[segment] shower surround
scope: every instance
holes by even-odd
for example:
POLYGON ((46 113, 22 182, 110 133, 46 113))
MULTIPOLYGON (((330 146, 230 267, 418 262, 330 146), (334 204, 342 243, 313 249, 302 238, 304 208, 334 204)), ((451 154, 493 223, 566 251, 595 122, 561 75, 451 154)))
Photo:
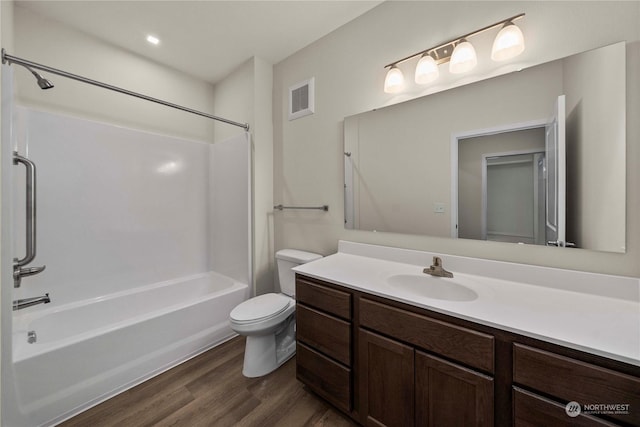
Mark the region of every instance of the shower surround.
MULTIPOLYGON (((107 124, 12 106, 11 135, 4 135, 2 144, 3 172, 13 183, 3 182, 3 189, 14 193, 3 201, 3 222, 10 216, 11 228, 3 227, 3 255, 12 257, 24 254, 24 168, 11 165, 11 151, 16 150, 37 165, 37 253, 34 264, 47 266, 43 273, 23 279, 22 286, 12 291, 12 300, 50 293, 51 303, 19 310, 7 316, 10 301, 3 300, 3 336, 9 331, 12 339, 3 339, 3 354, 13 354, 10 362, 3 361, 3 421, 14 426, 53 425, 197 354, 233 336, 227 320, 230 309, 248 297, 251 280, 251 159, 248 133, 213 144, 148 133, 107 124)), ((11 287, 11 268, 3 264, 2 287, 11 287)))

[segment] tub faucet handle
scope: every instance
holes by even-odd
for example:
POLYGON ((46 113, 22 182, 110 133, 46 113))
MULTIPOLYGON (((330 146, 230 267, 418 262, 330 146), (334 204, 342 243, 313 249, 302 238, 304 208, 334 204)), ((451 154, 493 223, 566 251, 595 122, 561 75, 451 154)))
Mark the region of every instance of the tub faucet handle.
POLYGON ((39 267, 22 267, 14 266, 13 279, 14 277, 14 287, 16 288, 20 287, 21 283, 22 277, 32 276, 33 275, 38 274, 45 270, 46 265, 39 267))

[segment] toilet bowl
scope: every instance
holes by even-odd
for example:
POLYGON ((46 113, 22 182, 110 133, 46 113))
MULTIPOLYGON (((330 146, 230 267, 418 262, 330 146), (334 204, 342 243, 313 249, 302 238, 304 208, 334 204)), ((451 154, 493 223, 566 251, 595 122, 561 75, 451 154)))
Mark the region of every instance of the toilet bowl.
POLYGON ((282 293, 269 293, 255 297, 243 302, 233 309, 230 314, 230 325, 235 332, 246 337, 246 343, 243 368, 243 375, 247 377, 259 377, 267 374, 276 369, 295 354, 295 275, 291 268, 321 258, 318 254, 292 249, 284 249, 276 252, 276 258, 279 278, 282 293))

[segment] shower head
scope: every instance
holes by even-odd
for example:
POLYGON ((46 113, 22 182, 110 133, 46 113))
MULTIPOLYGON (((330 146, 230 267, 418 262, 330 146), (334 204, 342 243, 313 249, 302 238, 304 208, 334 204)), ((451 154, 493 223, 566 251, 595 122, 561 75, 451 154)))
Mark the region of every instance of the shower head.
POLYGON ((25 66, 35 77, 40 88, 44 90, 53 88, 54 86, 49 80, 45 78, 37 72, 26 66, 25 66))
POLYGON ((39 87, 44 90, 53 88, 54 86, 49 80, 45 78, 22 61, 16 61, 17 58, 7 55, 4 48, 1 49, 2 64, 8 63, 10 66, 13 62, 24 67, 32 73, 36 77, 37 81, 39 87))

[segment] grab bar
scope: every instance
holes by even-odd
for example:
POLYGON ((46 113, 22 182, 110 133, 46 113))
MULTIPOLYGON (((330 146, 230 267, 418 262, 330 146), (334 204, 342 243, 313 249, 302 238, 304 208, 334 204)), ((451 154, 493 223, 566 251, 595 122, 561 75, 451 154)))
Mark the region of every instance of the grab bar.
POLYGON ((36 252, 36 194, 35 190, 36 180, 36 168, 34 163, 30 160, 19 155, 17 151, 13 152, 13 164, 17 166, 20 162, 26 166, 26 255, 23 259, 14 258, 15 267, 21 267, 31 262, 35 258, 36 252))
POLYGON ((20 287, 21 280, 22 276, 34 275, 42 271, 46 267, 21 268, 32 262, 36 255, 36 166, 31 160, 19 155, 17 151, 13 151, 13 164, 17 165, 21 162, 26 168, 26 253, 23 259, 14 258, 14 274, 14 287, 20 287))
POLYGON ((330 206, 326 205, 315 207, 305 207, 287 206, 283 206, 281 203, 280 205, 276 205, 275 204, 274 209, 282 211, 282 210, 287 209, 294 209, 315 210, 319 210, 328 211, 330 206))

